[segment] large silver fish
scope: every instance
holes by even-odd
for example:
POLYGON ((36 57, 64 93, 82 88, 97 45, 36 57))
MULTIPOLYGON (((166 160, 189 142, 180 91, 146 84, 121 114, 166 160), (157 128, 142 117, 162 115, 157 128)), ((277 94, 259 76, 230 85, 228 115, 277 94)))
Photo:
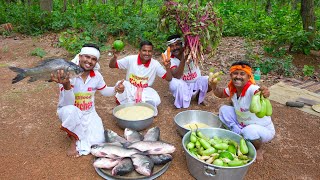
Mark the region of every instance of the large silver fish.
POLYGON ((58 70, 64 70, 64 72, 69 72, 70 74, 70 78, 72 78, 80 75, 82 74, 84 70, 79 66, 72 62, 62 59, 48 59, 41 62, 36 66, 32 68, 24 68, 26 69, 10 66, 9 69, 19 74, 12 80, 12 84, 16 83, 22 80, 27 77, 31 78, 27 81, 29 82, 33 82, 39 79, 50 81, 51 77, 51 73, 55 73, 58 70))
POLYGON ((138 132, 129 128, 125 128, 124 132, 124 136, 126 139, 127 140, 132 143, 134 142, 141 141, 143 140, 143 136, 138 132))
POLYGON ((134 170, 134 167, 131 159, 129 158, 125 158, 123 159, 112 169, 111 174, 115 176, 115 175, 119 175, 121 176, 126 174, 134 170))
POLYGON ((137 141, 139 142, 132 143, 132 144, 127 147, 129 148, 133 148, 138 150, 142 152, 145 152, 149 154, 169 154, 174 152, 175 151, 175 147, 172 145, 171 144, 160 141, 137 141))
POLYGON ((93 165, 94 167, 99 168, 111 169, 117 165, 122 160, 120 159, 119 159, 103 158, 105 157, 101 158, 98 158, 94 161, 93 165))
POLYGON ((126 140, 126 139, 120 136, 115 132, 109 129, 107 129, 107 131, 106 129, 104 133, 105 135, 105 141, 108 143, 113 143, 118 142, 125 146, 129 145, 130 143, 130 142, 126 140))
POLYGON ((97 157, 105 157, 117 159, 118 158, 130 157, 134 154, 138 154, 141 153, 141 152, 135 149, 128 149, 115 145, 106 145, 100 146, 96 144, 91 146, 91 154, 97 157))
POLYGON ((141 174, 147 176, 151 176, 154 165, 153 161, 148 157, 144 155, 134 154, 131 158, 136 171, 141 174))
POLYGON ((155 165, 160 165, 165 164, 171 161, 172 160, 172 156, 169 154, 161 154, 159 155, 149 155, 150 159, 151 158, 155 165))
POLYGON ((159 141, 160 137, 160 131, 159 127, 152 127, 154 128, 150 128, 144 136, 143 142, 144 141, 159 141))

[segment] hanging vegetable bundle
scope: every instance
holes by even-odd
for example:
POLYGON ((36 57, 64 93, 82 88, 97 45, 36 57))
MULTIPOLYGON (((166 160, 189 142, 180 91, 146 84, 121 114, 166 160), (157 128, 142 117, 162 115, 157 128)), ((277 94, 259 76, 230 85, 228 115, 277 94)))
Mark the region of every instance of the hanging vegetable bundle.
POLYGON ((160 22, 159 26, 160 30, 164 31, 169 29, 174 28, 182 33, 184 37, 185 43, 185 52, 187 55, 187 63, 192 59, 194 60, 196 64, 204 62, 204 54, 209 54, 209 58, 213 56, 222 36, 222 19, 217 16, 214 11, 213 6, 211 1, 206 4, 206 6, 199 6, 198 1, 195 3, 184 4, 176 2, 170 1, 166 1, 160 12, 160 22))

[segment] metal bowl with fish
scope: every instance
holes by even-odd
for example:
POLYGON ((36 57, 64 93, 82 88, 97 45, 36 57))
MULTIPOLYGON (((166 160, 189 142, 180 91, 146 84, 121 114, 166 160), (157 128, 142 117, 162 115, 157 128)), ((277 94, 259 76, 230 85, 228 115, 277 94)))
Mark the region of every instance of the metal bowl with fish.
POLYGON ((176 123, 177 130, 181 136, 184 136, 190 129, 205 128, 215 127, 216 128, 221 128, 222 124, 217 115, 207 111, 195 110, 187 110, 179 113, 174 117, 175 125, 176 123))
POLYGON ((147 103, 142 102, 140 103, 130 103, 119 105, 113 109, 113 116, 114 116, 119 127, 123 129, 128 128, 138 131, 143 130, 147 128, 153 123, 155 111, 155 108, 151 105, 147 103))

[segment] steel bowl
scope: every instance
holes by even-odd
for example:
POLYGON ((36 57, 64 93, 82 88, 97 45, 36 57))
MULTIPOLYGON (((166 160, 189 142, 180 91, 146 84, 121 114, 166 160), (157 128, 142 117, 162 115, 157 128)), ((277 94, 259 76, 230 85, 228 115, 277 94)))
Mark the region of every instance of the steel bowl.
MULTIPOLYGON (((143 130, 147 128, 153 123, 154 118, 153 114, 151 117, 146 117, 145 119, 141 120, 126 120, 116 116, 115 113, 121 109, 132 106, 142 106, 147 107, 151 109, 155 112, 155 107, 147 103, 139 102, 141 103, 129 103, 116 106, 113 110, 113 115, 119 127, 123 129, 128 128, 138 131, 139 131, 143 130)), ((138 111, 137 113, 139 113, 138 111)))
POLYGON ((206 124, 211 127, 216 128, 221 128, 222 124, 223 123, 219 120, 218 116, 212 113, 207 111, 195 110, 187 110, 179 113, 174 117, 175 125, 176 123, 177 130, 181 136, 183 136, 190 130, 186 128, 183 126, 190 123, 202 123, 206 124))
MULTIPOLYGON (((190 173, 195 179, 208 180, 240 180, 244 179, 250 165, 255 161, 256 157, 256 150, 252 143, 248 141, 246 141, 249 151, 247 156, 253 159, 246 164, 241 166, 233 167, 226 167, 216 166, 212 164, 209 164, 201 160, 200 160, 190 153, 186 146, 190 141, 191 132, 190 131, 184 135, 182 140, 182 144, 183 148, 186 158, 187 162, 187 166, 190 173)), ((210 138, 217 136, 220 138, 227 138, 235 141, 239 144, 242 137, 234 132, 225 129, 219 128, 204 128, 200 130, 204 135, 210 138)))

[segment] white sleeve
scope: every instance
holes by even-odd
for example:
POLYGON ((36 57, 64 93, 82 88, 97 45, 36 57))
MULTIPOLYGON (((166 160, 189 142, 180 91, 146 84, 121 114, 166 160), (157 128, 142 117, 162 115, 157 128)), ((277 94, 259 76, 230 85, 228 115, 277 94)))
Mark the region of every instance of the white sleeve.
POLYGON ((157 64, 156 67, 156 72, 157 76, 162 77, 160 78, 164 78, 164 74, 165 76, 167 72, 166 71, 162 65, 157 61, 155 60, 157 64))
POLYGON ((69 105, 74 105, 75 101, 75 96, 73 90, 73 88, 72 88, 69 90, 62 89, 60 92, 59 101, 59 107, 61 107, 69 105))
POLYGON ((98 91, 104 96, 114 96, 116 94, 115 89, 115 87, 106 87, 98 91))
POLYGON ((128 69, 128 68, 130 64, 130 60, 132 56, 128 56, 126 57, 125 57, 121 59, 117 60, 117 65, 119 69, 128 69))

